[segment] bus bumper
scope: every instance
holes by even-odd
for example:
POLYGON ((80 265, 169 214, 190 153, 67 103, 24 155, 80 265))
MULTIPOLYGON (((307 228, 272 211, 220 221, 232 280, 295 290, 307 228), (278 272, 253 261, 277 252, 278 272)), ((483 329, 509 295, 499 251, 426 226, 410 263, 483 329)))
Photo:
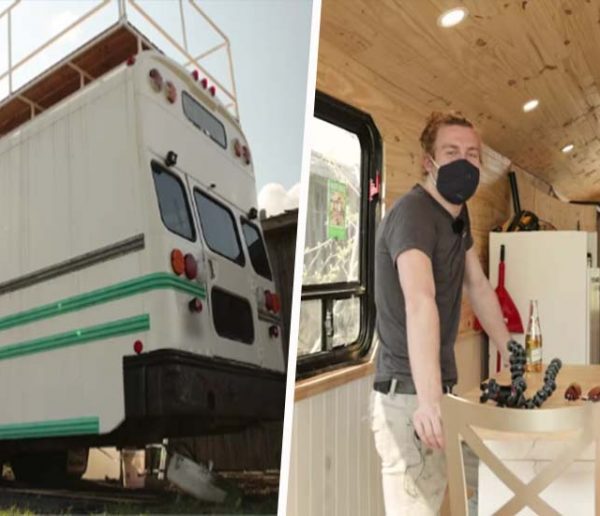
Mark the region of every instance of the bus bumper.
POLYGON ((285 373, 262 369, 219 358, 205 357, 192 353, 171 349, 164 349, 133 356, 126 356, 123 360, 125 396, 125 419, 176 417, 180 416, 198 418, 208 423, 250 423, 254 421, 283 420, 285 397, 285 373))

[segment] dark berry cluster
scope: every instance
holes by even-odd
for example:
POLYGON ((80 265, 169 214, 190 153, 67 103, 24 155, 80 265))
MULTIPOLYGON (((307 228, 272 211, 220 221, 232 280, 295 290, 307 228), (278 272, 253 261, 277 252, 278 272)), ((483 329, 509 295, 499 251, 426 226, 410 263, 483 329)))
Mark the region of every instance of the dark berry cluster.
POLYGON ((546 370, 544 378, 544 384, 535 394, 532 398, 527 399, 524 394, 528 387, 523 376, 525 371, 526 357, 524 348, 517 341, 509 341, 508 348, 510 355, 511 384, 505 386, 499 384, 493 379, 481 384, 481 391, 480 402, 484 403, 490 400, 495 401, 499 407, 524 408, 530 409, 540 407, 552 394, 556 388, 556 377, 562 365, 560 359, 556 358, 552 360, 546 370))

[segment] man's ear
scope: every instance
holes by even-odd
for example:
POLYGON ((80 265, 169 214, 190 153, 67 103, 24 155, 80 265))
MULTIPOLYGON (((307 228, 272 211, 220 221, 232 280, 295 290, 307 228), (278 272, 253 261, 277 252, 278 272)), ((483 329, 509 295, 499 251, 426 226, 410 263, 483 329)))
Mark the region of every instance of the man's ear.
POLYGON ((432 174, 435 170, 435 166, 429 154, 425 154, 423 157, 422 164, 423 168, 427 173, 432 174))

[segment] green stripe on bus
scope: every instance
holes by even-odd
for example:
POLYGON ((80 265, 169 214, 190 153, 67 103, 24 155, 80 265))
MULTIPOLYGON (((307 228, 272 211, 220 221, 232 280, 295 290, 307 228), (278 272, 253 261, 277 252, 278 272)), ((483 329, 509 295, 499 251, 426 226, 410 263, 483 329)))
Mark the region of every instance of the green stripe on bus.
POLYGON ((128 334, 149 330, 150 326, 150 319, 148 314, 142 315, 84 328, 23 342, 11 344, 0 347, 0 360, 4 360, 26 355, 33 354, 66 347, 128 334))
POLYGON ((158 289, 171 289, 204 299, 206 298, 206 291, 203 287, 168 273, 155 273, 85 293, 63 299, 59 301, 0 318, 0 331, 14 327, 80 310, 119 299, 158 289))
POLYGON ((83 417, 81 418, 35 422, 0 425, 0 439, 30 438, 49 437, 77 435, 92 434, 99 434, 99 417, 83 417))

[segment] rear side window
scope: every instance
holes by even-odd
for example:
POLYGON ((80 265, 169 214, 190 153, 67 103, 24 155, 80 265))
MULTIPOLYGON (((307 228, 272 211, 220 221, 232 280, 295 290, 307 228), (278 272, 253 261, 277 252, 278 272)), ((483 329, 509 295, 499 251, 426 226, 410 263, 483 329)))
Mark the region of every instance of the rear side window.
POLYGON ((199 129, 222 147, 227 148, 227 140, 225 128, 221 121, 217 118, 186 92, 184 90, 182 97, 182 105, 185 116, 199 129))
POLYGON ((165 225, 169 230, 178 235, 189 240, 194 241, 196 236, 185 187, 180 178, 160 165, 156 162, 151 163, 155 188, 157 194, 160 212, 162 220, 165 225))
POLYGON ((246 220, 242 220, 242 228, 246 245, 247 246, 251 262, 256 273, 272 281, 272 276, 268 261, 266 250, 258 227, 246 220))
POLYGON ((227 207, 196 189, 194 193, 197 208, 203 234, 207 244, 210 249, 219 254, 242 266, 246 263, 241 246, 238 232, 233 214, 227 207))
POLYGON ((251 306, 247 300, 229 293, 218 288, 213 288, 211 294, 211 298, 213 314, 213 318, 216 330, 219 336, 240 342, 246 344, 252 344, 254 341, 254 331, 251 306))

